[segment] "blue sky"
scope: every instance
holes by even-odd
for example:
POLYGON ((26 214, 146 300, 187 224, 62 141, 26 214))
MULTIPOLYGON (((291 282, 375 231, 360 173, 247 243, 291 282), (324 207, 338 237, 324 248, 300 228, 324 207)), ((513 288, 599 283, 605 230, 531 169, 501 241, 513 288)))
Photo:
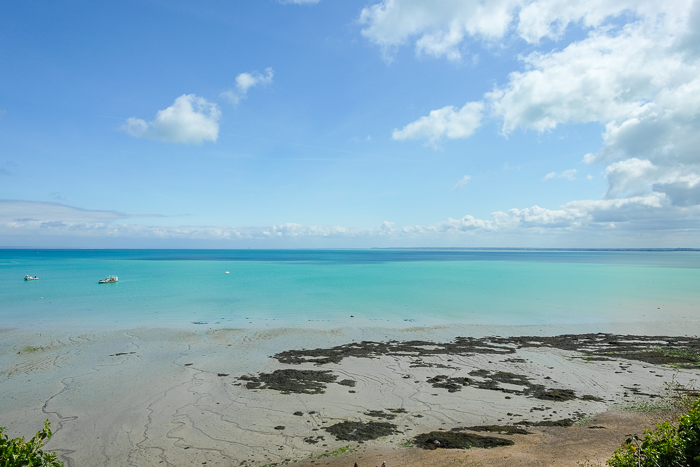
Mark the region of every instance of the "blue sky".
POLYGON ((289 1, 262 0, 245 2, 127 1, 116 4, 97 2, 4 2, 0 7, 0 246, 273 248, 405 246, 617 247, 700 247, 700 3, 696 1, 602 0, 439 0, 289 1))

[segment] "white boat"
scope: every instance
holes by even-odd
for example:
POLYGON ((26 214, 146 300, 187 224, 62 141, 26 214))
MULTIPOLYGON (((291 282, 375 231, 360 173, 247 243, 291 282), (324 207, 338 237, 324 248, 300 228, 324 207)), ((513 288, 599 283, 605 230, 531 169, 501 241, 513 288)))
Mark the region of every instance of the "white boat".
POLYGON ((38 278, 37 276, 25 275, 24 279, 25 281, 38 280, 38 278))
POLYGON ((118 282, 118 277, 113 275, 110 275, 105 278, 106 279, 99 280, 99 282, 100 284, 105 283, 114 283, 118 282))

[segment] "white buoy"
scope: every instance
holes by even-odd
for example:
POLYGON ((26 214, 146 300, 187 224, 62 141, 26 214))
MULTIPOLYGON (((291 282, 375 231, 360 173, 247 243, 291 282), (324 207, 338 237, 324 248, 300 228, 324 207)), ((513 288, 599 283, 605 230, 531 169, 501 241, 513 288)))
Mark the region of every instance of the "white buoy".
POLYGON ((225 271, 225 274, 229 274, 229 271, 225 271))

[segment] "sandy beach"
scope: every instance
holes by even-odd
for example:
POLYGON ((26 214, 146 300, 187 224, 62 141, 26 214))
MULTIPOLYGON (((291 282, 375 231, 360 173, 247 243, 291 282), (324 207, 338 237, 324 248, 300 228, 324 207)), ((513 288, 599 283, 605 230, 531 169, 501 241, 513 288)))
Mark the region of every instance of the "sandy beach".
POLYGON ((69 465, 137 466, 154 465, 260 466, 286 463, 301 466, 380 465, 383 460, 389 465, 573 465, 588 460, 602 463, 629 433, 653 425, 653 417, 621 408, 653 403, 669 381, 692 384, 700 372, 688 358, 699 344, 682 322, 640 326, 610 326, 604 334, 582 334, 566 328, 518 327, 501 329, 463 326, 412 329, 352 328, 328 330, 143 329, 103 332, 37 333, 7 329, 0 331, 0 419, 11 436, 32 436, 48 417, 55 432, 47 446, 69 465), (513 441, 514 445, 483 449, 423 449, 409 446, 412 437, 432 432, 491 437, 513 441), (484 431, 484 425, 514 426, 530 434, 484 431))

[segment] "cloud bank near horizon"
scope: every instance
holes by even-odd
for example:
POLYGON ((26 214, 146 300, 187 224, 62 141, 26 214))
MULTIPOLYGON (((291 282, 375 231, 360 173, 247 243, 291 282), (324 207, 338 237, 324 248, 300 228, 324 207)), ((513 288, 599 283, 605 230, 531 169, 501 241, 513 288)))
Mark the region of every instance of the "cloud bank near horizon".
MULTIPOLYGON (((384 243, 413 244, 417 246, 456 239, 467 240, 477 238, 484 241, 504 235, 525 238, 537 234, 584 234, 602 241, 636 235, 640 232, 657 235, 677 234, 681 237, 699 238, 700 207, 696 206, 675 206, 669 197, 656 193, 646 196, 600 200, 572 201, 556 209, 549 209, 536 206, 493 212, 490 219, 481 219, 468 215, 423 225, 396 226, 393 222, 386 221, 376 228, 363 228, 335 225, 306 225, 290 222, 261 227, 164 226, 129 223, 129 219, 165 217, 157 215, 135 215, 105 210, 87 210, 57 203, 14 200, 0 200, 0 238, 15 238, 70 237, 202 240, 234 242, 245 240, 259 241, 261 248, 267 244, 266 240, 294 241, 308 239, 359 239, 370 243, 380 240, 384 243)), ((700 246, 696 244, 679 246, 700 246)))

